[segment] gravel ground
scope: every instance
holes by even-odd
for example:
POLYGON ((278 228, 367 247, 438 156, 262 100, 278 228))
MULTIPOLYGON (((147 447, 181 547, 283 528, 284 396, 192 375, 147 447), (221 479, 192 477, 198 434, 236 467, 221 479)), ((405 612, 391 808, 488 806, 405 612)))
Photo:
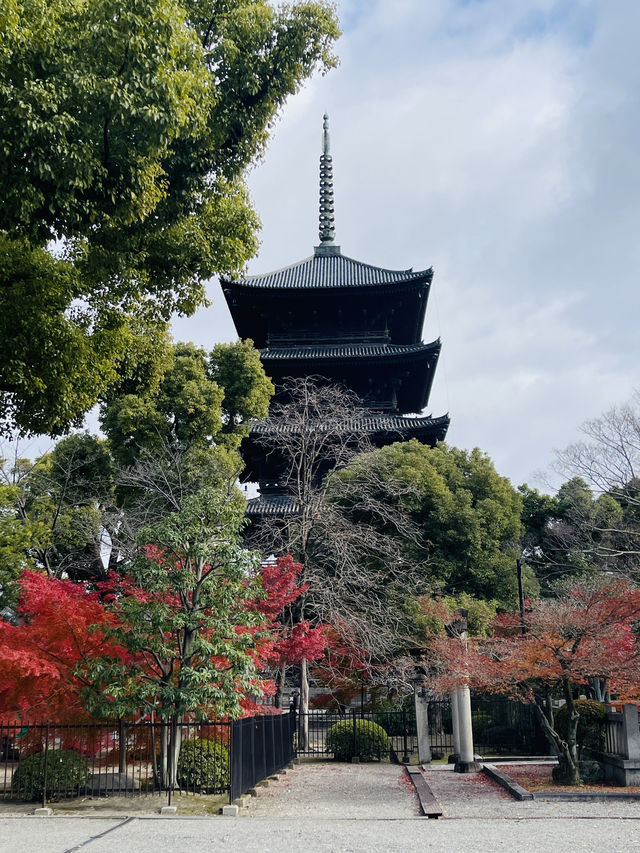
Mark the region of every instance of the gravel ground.
POLYGON ((640 819, 640 802, 563 802, 515 801, 499 786, 481 774, 455 774, 452 768, 446 766, 441 769, 423 770, 424 777, 443 808, 445 818, 484 818, 517 820, 530 818, 537 819, 545 817, 556 819, 561 817, 576 818, 623 818, 640 819))
POLYGON ((513 801, 492 783, 475 774, 460 775, 447 768, 423 772, 444 808, 445 818, 432 821, 418 815, 418 804, 401 768, 390 765, 327 764, 301 765, 258 793, 242 818, 212 817, 187 817, 157 818, 137 816, 108 820, 103 817, 0 818, 0 852, 15 853, 118 853, 132 849, 137 853, 211 853, 212 849, 237 853, 281 853, 290 850, 318 853, 421 853, 425 851, 462 850, 466 853, 495 853, 501 851, 528 853, 573 853, 577 850, 612 853, 640 852, 640 805, 635 803, 546 803, 513 801))
POLYGON ((259 797, 250 799, 246 814, 250 817, 308 817, 365 819, 370 818, 398 818, 415 817, 421 815, 418 798, 404 768, 390 764, 307 763, 298 765, 267 788, 259 789, 259 797))

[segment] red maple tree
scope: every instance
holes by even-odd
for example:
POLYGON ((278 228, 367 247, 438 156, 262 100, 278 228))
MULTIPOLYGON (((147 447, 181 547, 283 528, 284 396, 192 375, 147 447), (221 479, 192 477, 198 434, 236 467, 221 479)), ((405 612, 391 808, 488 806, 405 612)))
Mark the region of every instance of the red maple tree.
POLYGON ((17 713, 28 719, 54 719, 62 722, 88 716, 82 706, 81 691, 88 685, 74 674, 78 663, 108 653, 126 660, 126 651, 108 642, 106 635, 115 622, 115 615, 106 610, 96 592, 88 592, 84 585, 65 580, 56 580, 34 571, 24 571, 20 579, 19 624, 15 625, 0 620, 0 706, 3 720, 13 719, 17 713))
POLYGON ((640 591, 624 579, 608 577, 593 581, 583 581, 565 589, 555 598, 531 602, 524 618, 525 634, 521 632, 521 614, 505 614, 496 619, 494 636, 488 639, 434 637, 430 643, 433 689, 443 693, 465 683, 474 690, 499 692, 534 706, 543 729, 556 748, 560 759, 561 777, 570 784, 580 784, 577 751, 577 726, 579 714, 574 701, 574 687, 591 684, 596 679, 621 696, 637 696, 640 692, 638 673, 640 649, 634 623, 640 618, 640 591), (568 707, 569 721, 567 738, 563 739, 554 727, 551 713, 544 713, 542 697, 560 692, 568 707))
MULTIPOLYGON (((92 660, 106 658, 129 664, 133 662, 126 649, 109 639, 115 628, 123 628, 118 608, 112 606, 118 597, 129 596, 143 606, 150 593, 134 584, 128 575, 115 575, 94 589, 66 580, 57 580, 33 571, 25 571, 20 578, 21 592, 18 611, 19 624, 0 621, 0 717, 4 721, 14 720, 18 713, 22 719, 47 719, 61 722, 90 718, 84 707, 85 692, 93 685, 81 676, 82 665, 92 660)), ((239 625, 238 632, 248 631, 256 635, 255 647, 249 650, 259 668, 296 664, 303 657, 314 661, 323 654, 326 643, 323 627, 311 628, 307 621, 288 628, 277 619, 285 606, 293 602, 305 589, 296 582, 302 568, 288 555, 262 567, 261 574, 265 596, 248 604, 264 616, 263 623, 251 628, 239 625)), ((272 682, 265 678, 255 681, 255 693, 270 694, 275 688, 272 682)), ((245 713, 264 711, 265 706, 257 705, 246 697, 242 702, 245 713)), ((173 605, 180 606, 177 597, 173 605)))

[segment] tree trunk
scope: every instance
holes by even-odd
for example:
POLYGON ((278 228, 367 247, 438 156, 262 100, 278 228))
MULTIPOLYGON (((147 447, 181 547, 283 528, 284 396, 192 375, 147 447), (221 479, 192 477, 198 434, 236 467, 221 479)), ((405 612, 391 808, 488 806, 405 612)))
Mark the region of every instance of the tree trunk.
POLYGON ((534 703, 535 710, 544 732, 554 747, 558 755, 559 766, 554 769, 554 781, 559 784, 578 786, 582 785, 579 773, 576 742, 577 723, 579 715, 575 709, 572 698, 567 701, 570 716, 567 741, 563 740, 550 724, 545 714, 538 704, 534 703))
POLYGON ((299 726, 299 750, 304 751, 308 748, 309 736, 309 688, 308 663, 306 659, 302 659, 300 666, 300 703, 299 726))
POLYGON ((174 789, 177 785, 177 766, 182 740, 182 717, 174 717, 168 721, 163 720, 161 724, 160 753, 159 764, 157 772, 159 787, 163 790, 174 789))

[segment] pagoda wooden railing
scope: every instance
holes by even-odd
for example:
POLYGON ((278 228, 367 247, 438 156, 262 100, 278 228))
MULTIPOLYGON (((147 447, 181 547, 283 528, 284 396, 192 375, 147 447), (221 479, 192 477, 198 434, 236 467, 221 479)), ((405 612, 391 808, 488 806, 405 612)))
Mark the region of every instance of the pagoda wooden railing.
POLYGON ((268 333, 266 340, 268 347, 273 345, 304 346, 323 344, 336 344, 357 342, 365 344, 370 343, 387 343, 391 340, 388 331, 371 331, 355 330, 351 331, 337 330, 326 333, 321 332, 316 329, 296 329, 295 331, 273 332, 268 333))

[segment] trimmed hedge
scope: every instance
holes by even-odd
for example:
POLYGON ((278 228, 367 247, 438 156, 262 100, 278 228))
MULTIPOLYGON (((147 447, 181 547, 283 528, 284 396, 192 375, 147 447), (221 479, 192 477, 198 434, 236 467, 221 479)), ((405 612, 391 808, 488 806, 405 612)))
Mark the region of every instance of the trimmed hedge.
MULTIPOLYGON (((67 796, 77 793, 78 789, 86 784, 89 774, 87 759, 75 752, 68 750, 50 750, 47 757, 46 797, 67 796)), ((28 756, 20 762, 12 777, 11 786, 12 795, 25 799, 39 800, 43 796, 45 781, 45 752, 41 751, 28 756)))
MULTIPOLYGON (((579 718, 577 726, 577 742, 579 755, 584 747, 598 751, 604 751, 606 746, 606 733, 605 729, 606 709, 604 705, 594 700, 575 700, 574 704, 579 714, 579 718)), ((555 729, 562 739, 566 740, 568 731, 569 713, 566 703, 554 713, 554 725, 555 729)))
POLYGON ((380 725, 368 720, 357 719, 355 726, 355 752, 354 748, 353 719, 339 722, 332 726, 327 733, 326 744, 327 752, 332 752, 335 759, 343 761, 358 757, 362 760, 367 761, 377 758, 389 753, 390 747, 390 742, 386 732, 380 725))
POLYGON ((180 751, 177 768, 177 780, 181 788, 202 793, 213 792, 226 789, 229 782, 229 759, 227 747, 218 741, 213 739, 198 738, 183 742, 180 751))

